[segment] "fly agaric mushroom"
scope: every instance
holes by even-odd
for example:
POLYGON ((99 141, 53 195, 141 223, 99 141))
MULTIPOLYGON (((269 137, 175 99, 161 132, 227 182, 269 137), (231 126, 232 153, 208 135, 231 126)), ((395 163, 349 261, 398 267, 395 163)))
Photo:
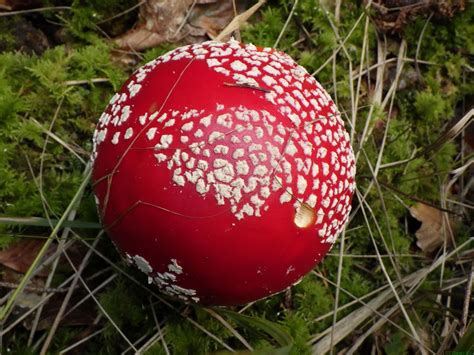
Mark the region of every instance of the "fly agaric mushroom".
POLYGON ((208 42, 181 47, 166 54, 138 69, 111 100, 101 117, 94 135, 93 168, 94 189, 102 222, 119 250, 166 294, 190 302, 218 305, 236 305, 259 299, 283 290, 298 281, 318 263, 330 249, 347 221, 354 188, 355 164, 349 138, 335 104, 319 83, 287 55, 270 48, 259 48, 232 40, 228 43, 208 42))

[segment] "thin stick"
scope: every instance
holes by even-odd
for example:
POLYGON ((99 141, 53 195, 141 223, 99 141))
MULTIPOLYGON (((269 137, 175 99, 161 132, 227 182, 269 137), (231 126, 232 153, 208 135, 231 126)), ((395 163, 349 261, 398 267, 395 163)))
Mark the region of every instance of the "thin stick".
POLYGON ((72 10, 72 7, 66 6, 59 6, 55 7, 45 7, 33 9, 23 10, 4 12, 0 12, 0 17, 19 15, 30 13, 40 12, 51 11, 72 10))
POLYGON ((275 48, 277 48, 279 43, 281 40, 293 16, 298 4, 299 0, 295 0, 293 6, 287 19, 281 31, 280 32, 278 37, 273 46, 275 48))
POLYGON ((462 321, 461 325, 462 325, 460 332, 460 337, 462 337, 465 333, 468 325, 469 305, 470 307, 472 288, 473 284, 474 272, 474 261, 472 262, 471 263, 471 268, 470 272, 468 276, 468 281, 466 286, 466 290, 464 300, 462 317, 462 321))

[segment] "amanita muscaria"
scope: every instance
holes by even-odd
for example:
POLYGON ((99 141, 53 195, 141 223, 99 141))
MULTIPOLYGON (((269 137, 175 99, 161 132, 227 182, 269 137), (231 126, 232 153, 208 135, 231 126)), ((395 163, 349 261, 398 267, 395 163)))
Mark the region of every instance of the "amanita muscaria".
POLYGON ((259 299, 283 290, 298 281, 320 261, 331 247, 347 221, 354 188, 355 163, 349 139, 335 104, 319 83, 287 55, 270 48, 260 48, 231 40, 228 44, 214 41, 181 47, 166 54, 138 69, 111 100, 101 117, 94 135, 93 180, 102 222, 119 250, 165 293, 190 302, 219 305, 235 305, 259 299))

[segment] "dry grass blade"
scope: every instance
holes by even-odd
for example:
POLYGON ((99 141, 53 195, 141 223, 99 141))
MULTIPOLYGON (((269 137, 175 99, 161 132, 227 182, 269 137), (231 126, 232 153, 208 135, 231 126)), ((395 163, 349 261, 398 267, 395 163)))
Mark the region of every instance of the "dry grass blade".
MULTIPOLYGON (((354 329, 360 325, 375 313, 382 317, 385 321, 389 320, 384 316, 375 311, 395 296, 390 288, 381 293, 375 298, 360 308, 351 313, 337 322, 334 334, 334 345, 352 333, 354 329)), ((435 260, 433 264, 404 277, 402 281, 409 289, 411 294, 417 289, 430 273, 440 267, 445 260, 451 258, 468 245, 474 242, 474 238, 470 238, 451 252, 435 260)), ((325 336, 320 339, 313 346, 313 355, 327 353, 330 349, 331 337, 329 333, 329 328, 325 336)))
POLYGON ((433 153, 437 151, 448 142, 452 140, 458 136, 467 126, 473 122, 472 117, 473 119, 474 113, 474 108, 466 113, 460 120, 446 131, 433 143, 424 149, 420 154, 424 154, 433 153))
POLYGON ((59 353, 60 355, 65 354, 72 350, 78 346, 88 341, 92 338, 100 334, 104 331, 105 328, 102 328, 95 332, 82 339, 75 343, 60 351, 59 353))
MULTIPOLYGON (((47 136, 51 138, 64 147, 70 152, 79 160, 80 160, 82 164, 86 165, 86 161, 77 153, 75 149, 74 149, 68 144, 49 129, 45 129, 38 121, 33 118, 29 119, 45 133, 47 134, 47 136)), ((82 154, 87 155, 89 154, 84 151, 81 151, 82 154)))
MULTIPOLYGON (((83 239, 79 240, 88 247, 92 249, 96 255, 97 255, 106 262, 114 269, 131 281, 140 287, 146 292, 158 300, 167 307, 178 314, 182 315, 180 311, 169 302, 155 292, 150 289, 145 285, 141 283, 128 273, 123 270, 100 252, 94 248, 88 243, 83 239)), ((183 317, 192 324, 198 329, 207 335, 221 345, 226 349, 233 352, 235 350, 227 344, 221 339, 211 332, 189 317, 184 315, 183 317)))
POLYGON ((221 316, 211 309, 207 308, 202 309, 208 313, 222 324, 249 350, 251 351, 255 350, 253 348, 241 334, 233 327, 221 316))
MULTIPOLYGON (((58 328, 60 322, 64 314, 74 291, 81 275, 83 271, 87 265, 90 258, 92 254, 92 250, 89 250, 83 259, 79 267, 78 271, 74 274, 74 278, 66 295, 56 316, 46 339, 40 352, 41 355, 46 354, 56 332, 58 328)), ((95 239, 93 243, 93 247, 95 247, 100 239, 102 232, 100 232, 96 239, 95 239)))
POLYGON ((44 7, 32 9, 24 10, 12 11, 4 12, 0 12, 0 17, 11 16, 21 15, 26 14, 40 12, 57 11, 68 10, 72 10, 72 7, 66 6, 57 6, 55 7, 44 7))
MULTIPOLYGON (((395 285, 392 281, 386 268, 382 258, 379 257, 378 260, 382 271, 389 284, 395 298, 408 324, 413 336, 417 343, 421 352, 424 353, 425 349, 420 337, 417 332, 405 307, 395 287, 395 285)), ((370 226, 369 220, 366 213, 366 207, 373 217, 373 213, 371 207, 365 202, 361 202, 360 199, 361 197, 357 190, 356 194, 359 200, 361 206, 361 210, 368 229, 369 234, 373 245, 377 255, 380 255, 379 250, 370 226)), ((400 284, 402 285, 405 283, 401 282, 400 284)))
POLYGON ((55 227, 39 252, 36 258, 31 265, 28 271, 21 280, 19 287, 15 290, 5 306, 2 307, 0 311, 0 321, 4 319, 8 315, 12 308, 18 295, 22 292, 24 288, 30 279, 34 270, 39 266, 39 264, 52 242, 57 236, 60 229, 72 210, 74 209, 81 198, 84 190, 88 184, 91 173, 91 166, 88 164, 85 174, 85 176, 75 195, 68 206, 55 227))
MULTIPOLYGON (((99 301, 87 284, 81 275, 78 268, 74 264, 66 252, 64 252, 63 256, 65 256, 74 272, 74 279, 79 280, 82 285, 87 292, 98 307, 101 312, 109 321, 120 335, 131 348, 137 353, 137 349, 111 317, 99 301)), ((89 251, 94 251, 95 249, 93 244, 89 251)), ((47 353, 45 348, 41 349, 44 350, 43 354, 47 353)))
POLYGON ((244 12, 234 17, 234 18, 214 40, 219 41, 225 40, 229 36, 235 31, 253 15, 267 0, 259 0, 257 3, 244 12))
POLYGON ((277 48, 279 43, 283 36, 291 20, 298 5, 299 0, 295 0, 293 6, 287 19, 281 31, 280 32, 278 37, 275 42, 273 46, 275 48, 277 48))

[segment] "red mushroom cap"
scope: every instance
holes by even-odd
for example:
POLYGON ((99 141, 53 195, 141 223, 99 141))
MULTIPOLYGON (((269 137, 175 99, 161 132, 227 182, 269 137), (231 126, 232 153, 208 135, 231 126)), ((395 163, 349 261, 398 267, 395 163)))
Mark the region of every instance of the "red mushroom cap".
POLYGON ((94 188, 103 224, 120 251, 149 277, 164 293, 187 301, 219 305, 235 305, 259 299, 283 290, 298 281, 318 263, 329 250, 347 221, 354 188, 355 165, 348 135, 334 103, 318 82, 288 56, 269 48, 263 49, 233 41, 227 43, 209 42, 181 47, 166 54, 138 69, 112 99, 101 117, 94 135, 93 170, 94 188))

